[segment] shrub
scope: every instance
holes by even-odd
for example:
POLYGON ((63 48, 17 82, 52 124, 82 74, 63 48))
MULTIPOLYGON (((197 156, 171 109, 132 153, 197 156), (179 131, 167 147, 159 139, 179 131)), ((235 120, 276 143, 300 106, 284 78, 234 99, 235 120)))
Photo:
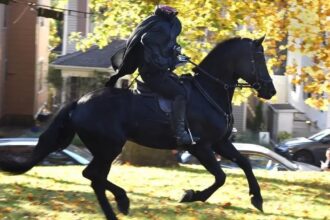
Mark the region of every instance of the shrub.
POLYGON ((278 133, 277 137, 277 141, 280 142, 281 142, 287 139, 292 138, 292 135, 289 133, 285 131, 282 131, 278 133))

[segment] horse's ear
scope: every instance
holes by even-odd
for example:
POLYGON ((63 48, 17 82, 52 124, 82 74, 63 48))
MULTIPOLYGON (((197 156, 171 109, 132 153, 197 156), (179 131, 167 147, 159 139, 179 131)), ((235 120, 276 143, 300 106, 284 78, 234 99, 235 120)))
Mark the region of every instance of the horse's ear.
POLYGON ((255 40, 254 41, 255 45, 257 46, 261 46, 263 41, 264 41, 266 35, 265 35, 259 39, 255 40))

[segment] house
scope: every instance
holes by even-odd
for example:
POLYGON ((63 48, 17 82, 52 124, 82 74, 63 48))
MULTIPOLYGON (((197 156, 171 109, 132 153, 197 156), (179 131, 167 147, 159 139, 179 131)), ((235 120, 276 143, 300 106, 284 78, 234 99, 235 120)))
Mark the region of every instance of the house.
MULTIPOLYGON (((92 83, 94 85, 98 83, 102 83, 97 87, 103 87, 103 82, 116 72, 112 69, 110 57, 114 55, 117 51, 125 45, 125 41, 121 40, 115 40, 105 47, 101 49, 96 46, 93 47, 84 52, 80 51, 73 52, 60 57, 50 64, 50 66, 56 69, 61 71, 63 81, 63 85, 61 102, 65 103, 74 99, 77 99, 85 93, 89 92, 89 89, 96 89, 91 86, 91 88, 84 89, 82 87, 92 83), (104 77, 98 82, 97 79, 98 77, 104 77)), ((128 85, 128 81, 125 77, 119 80, 119 87, 124 87, 128 85)))
MULTIPOLYGON (((304 136, 308 136, 322 129, 329 128, 330 126, 330 106, 328 107, 328 111, 323 111, 312 108, 304 102, 308 98, 308 94, 304 92, 303 85, 295 85, 291 84, 292 76, 280 75, 274 75, 273 80, 278 93, 277 98, 273 103, 268 105, 266 116, 266 119, 271 136, 274 141, 277 141, 278 136, 281 132, 285 132, 293 137, 304 136)), ((297 74, 301 74, 301 69, 304 67, 312 64, 311 59, 301 53, 288 51, 287 58, 287 65, 292 65, 295 63, 297 66, 297 74)))
POLYGON ((82 36, 87 36, 87 34, 92 32, 93 26, 92 19, 90 15, 91 14, 84 14, 76 12, 77 11, 89 13, 89 5, 88 7, 89 0, 68 0, 66 6, 67 11, 65 11, 63 26, 62 46, 62 50, 61 54, 64 55, 75 52, 76 50, 76 45, 75 43, 70 41, 69 38, 71 33, 74 32, 80 32, 82 36))
MULTIPOLYGON (((293 106, 299 111, 304 113, 312 124, 313 122, 317 128, 324 129, 330 127, 330 106, 328 106, 328 111, 317 110, 308 106, 304 101, 308 98, 308 94, 303 90, 303 85, 293 85, 290 83, 292 79, 290 76, 286 79, 289 81, 287 89, 288 89, 288 102, 293 106)), ((306 66, 312 65, 311 59, 298 52, 288 52, 288 64, 291 65, 295 62, 297 64, 297 68, 298 74, 301 74, 301 69, 306 66)))
MULTIPOLYGON (((26 0, 16 2, 8 1, 8 6, 4 3, 0 4, 0 125, 30 125, 34 123, 34 119, 46 103, 47 97, 47 87, 46 78, 48 70, 48 44, 49 26, 47 18, 37 17, 37 13, 29 8, 26 0)), ((50 0, 33 1, 45 5, 49 5, 50 0)))
MULTIPOLYGON (((75 43, 69 40, 71 32, 80 32, 83 37, 92 32, 93 26, 91 16, 89 13, 88 0, 71 0, 67 2, 63 26, 62 42, 60 52, 61 55, 55 61, 50 64, 51 67, 61 72, 62 80, 61 98, 60 102, 63 104, 80 97, 82 95, 97 87, 103 86, 102 80, 105 81, 116 72, 112 68, 110 57, 116 52, 116 51, 124 46, 125 41, 121 40, 113 40, 110 44, 103 48, 99 48, 95 46, 85 51, 77 51, 75 43), (87 14, 79 13, 81 12, 87 12, 87 14), (98 79, 103 77, 103 79, 98 79)), ((118 86, 122 87, 128 84, 128 77, 118 80, 118 86)))

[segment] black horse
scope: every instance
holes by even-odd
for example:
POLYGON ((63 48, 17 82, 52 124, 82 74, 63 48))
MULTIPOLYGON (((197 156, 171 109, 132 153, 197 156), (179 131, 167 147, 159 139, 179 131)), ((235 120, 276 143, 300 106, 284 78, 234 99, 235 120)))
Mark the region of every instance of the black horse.
MULTIPOLYGON (((171 129, 168 116, 157 108, 158 104, 156 97, 137 94, 129 90, 119 89, 103 88, 83 96, 77 101, 67 105, 58 114, 45 132, 41 134, 38 144, 29 158, 1 157, 0 164, 0 170, 18 174, 26 172, 52 152, 68 147, 76 132, 94 157, 92 161, 83 172, 83 176, 91 180, 91 185, 107 219, 117 219, 105 195, 106 189, 113 193, 120 212, 127 214, 129 210, 129 200, 124 189, 107 180, 107 176, 113 161, 120 153, 127 139, 152 148, 167 149, 173 149, 177 148, 171 129)), ((215 182, 209 187, 201 191, 187 190, 181 202, 205 201, 220 187, 225 183, 226 176, 215 158, 214 152, 237 163, 244 171, 248 181, 252 204, 261 211, 263 201, 258 183, 253 173, 248 160, 240 154, 228 140, 232 127, 231 100, 239 78, 245 79, 257 92, 259 97, 270 99, 276 92, 266 66, 262 44, 263 38, 256 40, 237 38, 233 38, 218 44, 194 70, 196 75, 183 84, 190 85, 188 109, 187 115, 191 132, 200 138, 197 144, 187 148, 215 178, 215 182)))

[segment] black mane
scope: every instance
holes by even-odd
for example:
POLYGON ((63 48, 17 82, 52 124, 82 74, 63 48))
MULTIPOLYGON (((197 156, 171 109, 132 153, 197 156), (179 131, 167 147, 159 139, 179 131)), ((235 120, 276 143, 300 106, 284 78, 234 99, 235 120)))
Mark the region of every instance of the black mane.
POLYGON ((224 62, 226 62, 226 60, 231 58, 231 55, 234 53, 231 53, 232 51, 233 44, 242 43, 247 41, 251 41, 252 40, 248 38, 234 37, 222 41, 215 46, 209 53, 201 62, 199 65, 200 67, 207 66, 215 59, 217 60, 221 60, 224 62))

